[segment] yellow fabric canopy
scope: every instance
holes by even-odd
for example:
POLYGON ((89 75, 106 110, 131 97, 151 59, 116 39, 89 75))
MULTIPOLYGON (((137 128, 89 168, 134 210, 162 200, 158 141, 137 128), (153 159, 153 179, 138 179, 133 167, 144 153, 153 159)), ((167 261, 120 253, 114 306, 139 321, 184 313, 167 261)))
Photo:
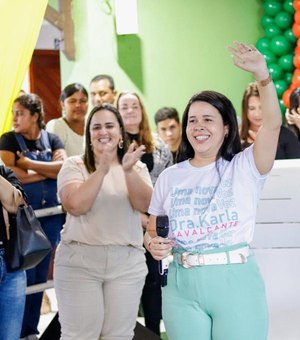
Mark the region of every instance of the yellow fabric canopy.
POLYGON ((48 1, 46 0, 0 0, 0 13, 1 17, 0 24, 0 39, 1 43, 0 64, 0 133, 11 130, 12 118, 11 109, 13 101, 19 93, 25 77, 40 30, 44 16, 48 1))

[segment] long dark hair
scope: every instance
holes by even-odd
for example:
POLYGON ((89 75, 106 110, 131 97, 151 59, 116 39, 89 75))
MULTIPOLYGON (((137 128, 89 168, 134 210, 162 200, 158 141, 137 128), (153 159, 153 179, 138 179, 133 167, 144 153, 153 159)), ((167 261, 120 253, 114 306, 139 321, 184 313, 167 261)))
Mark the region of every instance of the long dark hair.
POLYGON ((220 148, 217 155, 216 160, 221 157, 229 161, 234 157, 234 155, 241 151, 241 144, 239 136, 238 125, 237 121, 236 112, 231 102, 228 98, 221 94, 217 92, 213 91, 201 91, 203 92, 196 93, 189 101, 184 111, 182 121, 182 138, 177 159, 177 163, 194 157, 195 153, 187 137, 186 132, 190 107, 193 103, 199 101, 208 103, 217 109, 221 116, 223 121, 223 125, 228 125, 228 134, 220 148))
POLYGON ((121 163, 124 155, 127 151, 128 147, 128 142, 127 137, 124 126, 123 121, 119 112, 115 107, 109 104, 105 103, 94 107, 90 113, 86 123, 85 142, 85 151, 83 156, 83 160, 86 167, 90 174, 96 170, 94 154, 92 149, 91 144, 90 128, 91 120, 95 113, 102 110, 108 110, 114 114, 118 122, 121 129, 121 134, 123 142, 123 149, 118 146, 117 155, 120 163, 121 163))

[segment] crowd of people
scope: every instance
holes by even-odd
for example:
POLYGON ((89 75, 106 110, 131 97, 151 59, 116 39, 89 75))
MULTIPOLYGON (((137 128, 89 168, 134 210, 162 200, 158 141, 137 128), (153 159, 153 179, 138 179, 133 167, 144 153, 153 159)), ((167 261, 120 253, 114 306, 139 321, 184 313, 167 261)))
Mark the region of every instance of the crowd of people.
MULTIPOLYGON (((13 214, 25 195, 34 209, 39 210, 63 206, 63 211, 38 218, 55 251, 54 270, 54 283, 61 327, 61 339, 133 339, 137 313, 143 314, 147 328, 160 337, 160 323, 163 318, 169 340, 195 339, 216 340, 267 340, 268 316, 264 284, 249 246, 253 236, 257 201, 275 159, 300 158, 300 90, 296 88, 291 95, 291 105, 286 114, 286 125, 282 124, 275 87, 269 74, 264 58, 254 46, 237 43, 230 48, 235 66, 252 74, 256 81, 247 86, 242 99, 241 122, 239 127, 236 112, 230 100, 218 92, 204 91, 194 94, 187 104, 181 119, 177 110, 170 106, 160 107, 154 115, 155 131, 151 131, 150 118, 139 95, 130 91, 117 92, 113 78, 108 75, 97 75, 90 82, 89 93, 81 83, 68 84, 62 91, 60 101, 62 116, 45 123, 42 100, 35 94, 22 93, 13 103, 13 130, 2 135, 0 139, 0 155, 3 163, 0 167, 0 204, 13 214), (159 262, 171 254, 174 260, 169 267, 168 284, 162 288, 162 279, 158 270, 159 262), (171 229, 167 239, 156 234, 157 216, 167 215, 171 229), (88 115, 89 95, 92 108, 88 115)), ((1 209, 0 214, 0 338, 4 340, 38 340, 38 327, 43 292, 25 296, 25 287, 47 281, 52 253, 33 269, 8 274, 5 268, 5 245, 7 237, 1 209)))

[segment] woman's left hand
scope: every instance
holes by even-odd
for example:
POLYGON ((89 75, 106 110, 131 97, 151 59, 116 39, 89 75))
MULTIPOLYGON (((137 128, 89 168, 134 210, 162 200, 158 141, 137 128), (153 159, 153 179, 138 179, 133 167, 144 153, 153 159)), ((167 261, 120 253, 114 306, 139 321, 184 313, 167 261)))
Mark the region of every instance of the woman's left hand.
POLYGON ((54 151, 52 155, 52 161, 64 161, 66 158, 66 154, 64 149, 58 149, 54 151))
POLYGON ((265 59, 263 55, 256 49, 254 45, 247 45, 240 42, 235 42, 235 46, 228 46, 229 51, 233 54, 233 61, 236 66, 246 71, 251 72, 255 76, 256 80, 262 80, 268 77, 269 73, 265 59))
POLYGON ((174 245, 174 241, 170 239, 157 236, 153 238, 149 244, 148 249, 152 256, 155 260, 161 260, 168 256, 171 252, 172 249, 174 245))
POLYGON ((122 162, 123 169, 125 172, 130 171, 134 168, 133 167, 142 156, 144 153, 145 155, 145 149, 146 149, 144 145, 137 147, 137 145, 134 141, 133 143, 131 143, 128 149, 128 150, 124 156, 122 162))

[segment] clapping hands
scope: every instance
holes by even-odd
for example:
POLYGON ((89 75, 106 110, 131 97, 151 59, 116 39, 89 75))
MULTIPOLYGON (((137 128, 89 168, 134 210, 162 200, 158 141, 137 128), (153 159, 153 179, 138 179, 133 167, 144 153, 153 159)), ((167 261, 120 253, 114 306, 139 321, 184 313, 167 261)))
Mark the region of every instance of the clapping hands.
POLYGON ((101 172, 105 174, 107 174, 109 170, 114 157, 115 157, 113 144, 109 143, 105 143, 107 144, 104 144, 102 154, 101 156, 101 160, 98 165, 97 169, 101 172))
POLYGON ((132 142, 134 143, 131 143, 128 149, 128 150, 124 156, 122 162, 123 170, 126 172, 128 172, 132 170, 137 161, 141 158, 144 153, 145 155, 145 149, 146 149, 144 145, 142 145, 138 147, 137 146, 136 142, 132 142))

